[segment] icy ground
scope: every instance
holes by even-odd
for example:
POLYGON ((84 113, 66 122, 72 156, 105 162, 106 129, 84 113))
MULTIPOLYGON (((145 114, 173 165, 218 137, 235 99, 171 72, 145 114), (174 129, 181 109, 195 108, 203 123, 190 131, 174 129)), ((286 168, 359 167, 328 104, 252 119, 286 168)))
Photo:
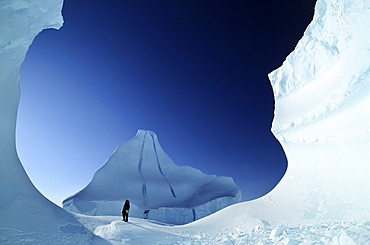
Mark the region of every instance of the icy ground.
POLYGON ((246 231, 242 226, 234 225, 215 233, 219 224, 221 221, 210 218, 206 218, 208 222, 216 228, 215 230, 204 230, 195 223, 182 226, 172 226, 154 221, 136 218, 130 218, 128 223, 121 221, 121 216, 88 216, 76 214, 77 219, 87 227, 91 231, 107 240, 112 244, 173 244, 247 244, 263 245, 276 244, 292 245, 299 244, 343 244, 347 245, 356 244, 370 244, 370 221, 362 222, 323 222, 312 224, 281 226, 274 227, 267 224, 262 224, 256 227, 250 232, 246 231))

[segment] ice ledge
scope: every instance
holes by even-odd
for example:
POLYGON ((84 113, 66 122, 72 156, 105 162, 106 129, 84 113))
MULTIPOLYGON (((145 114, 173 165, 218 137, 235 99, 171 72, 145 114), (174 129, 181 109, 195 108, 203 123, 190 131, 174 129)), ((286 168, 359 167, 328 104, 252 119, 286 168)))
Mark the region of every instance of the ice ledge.
MULTIPOLYGON (((318 0, 316 4, 313 20, 307 28, 302 38, 298 43, 294 51, 287 57, 282 66, 269 74, 269 77, 272 84, 275 96, 277 99, 313 82, 326 73, 330 68, 335 66, 338 62, 342 62, 347 54, 352 53, 353 60, 348 60, 347 64, 351 64, 358 58, 362 60, 369 54, 369 40, 370 26, 365 24, 370 22, 370 2, 359 0, 334 1, 318 0)), ((369 67, 363 64, 359 66, 346 67, 346 69, 355 76, 364 73, 360 71, 369 67)))

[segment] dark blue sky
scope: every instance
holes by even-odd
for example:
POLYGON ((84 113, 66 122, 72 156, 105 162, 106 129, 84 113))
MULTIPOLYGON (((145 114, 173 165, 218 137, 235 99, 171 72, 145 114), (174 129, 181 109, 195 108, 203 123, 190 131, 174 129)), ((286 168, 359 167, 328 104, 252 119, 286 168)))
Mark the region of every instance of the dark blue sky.
POLYGON ((287 164, 283 150, 270 131, 274 107, 273 94, 267 74, 281 65, 285 58, 294 48, 313 16, 315 0, 225 1, 129 1, 65 0, 63 9, 64 25, 59 31, 47 30, 38 36, 31 47, 21 71, 21 83, 22 93, 18 125, 18 143, 19 153, 27 171, 37 187, 48 197, 59 204, 62 199, 84 187, 89 181, 96 170, 100 168, 116 147, 133 137, 138 129, 154 130, 165 152, 179 165, 187 165, 197 168, 206 173, 233 177, 243 194, 243 200, 250 200, 263 195, 273 188, 284 174, 287 164))

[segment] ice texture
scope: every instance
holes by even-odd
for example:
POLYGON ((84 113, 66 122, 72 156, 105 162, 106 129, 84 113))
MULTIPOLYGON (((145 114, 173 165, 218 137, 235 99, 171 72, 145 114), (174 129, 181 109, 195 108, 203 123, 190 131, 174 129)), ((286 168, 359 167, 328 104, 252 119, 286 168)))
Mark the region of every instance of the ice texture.
POLYGON ((63 22, 61 11, 63 0, 26 0, 20 1, 14 0, 12 1, 0 1, 0 133, 0 244, 68 244, 70 240, 80 244, 93 244, 97 242, 104 244, 103 240, 97 237, 82 225, 74 216, 52 203, 40 194, 30 181, 18 157, 15 144, 15 130, 18 105, 20 97, 19 80, 19 70, 28 49, 37 34, 46 28, 60 28, 63 22))
POLYGON ((125 200, 130 199, 132 208, 130 212, 130 216, 143 218, 145 209, 147 212, 147 218, 173 224, 184 224, 199 219, 241 200, 241 193, 231 177, 218 177, 214 175, 207 175, 196 169, 188 166, 177 166, 163 150, 155 133, 151 131, 139 130, 134 138, 128 142, 118 147, 104 165, 97 171, 89 184, 81 191, 63 201, 63 207, 68 210, 82 214, 95 215, 118 215, 125 200))
POLYGON ((361 220, 370 218, 370 198, 365 194, 370 186, 368 175, 370 170, 370 1, 356 0, 335 1, 331 0, 317 0, 315 14, 302 39, 280 68, 269 74, 275 96, 275 116, 271 130, 282 145, 288 159, 288 169, 280 184, 269 196, 270 200, 281 201, 299 208, 294 216, 299 219, 322 219, 361 220))

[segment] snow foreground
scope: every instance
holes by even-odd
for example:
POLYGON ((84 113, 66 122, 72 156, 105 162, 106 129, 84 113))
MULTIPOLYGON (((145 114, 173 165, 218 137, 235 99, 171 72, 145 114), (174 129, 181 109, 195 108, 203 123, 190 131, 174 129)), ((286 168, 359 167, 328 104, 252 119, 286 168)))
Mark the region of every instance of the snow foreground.
POLYGON ((231 177, 218 177, 214 175, 207 175, 196 169, 188 166, 177 166, 163 150, 155 133, 151 131, 139 130, 134 138, 128 142, 118 147, 104 165, 94 175, 91 181, 84 189, 63 201, 63 206, 66 210, 87 215, 115 215, 119 214, 126 199, 129 199, 131 203, 130 216, 155 220, 171 224, 185 224, 204 217, 225 207, 240 201, 241 197, 241 192, 231 177))
POLYGON ((333 245, 369 244, 370 222, 343 222, 339 221, 323 222, 312 224, 290 225, 283 225, 275 227, 262 223, 256 226, 248 233, 242 225, 225 227, 220 221, 218 217, 210 218, 205 218, 207 225, 194 223, 183 226, 172 226, 149 220, 134 218, 130 218, 128 223, 120 221, 120 217, 114 216, 93 216, 77 215, 77 219, 97 235, 101 236, 112 244, 129 244, 133 245, 142 244, 151 245, 158 244, 167 245, 178 244, 193 245, 216 244, 231 244, 269 245, 322 244, 333 245))

